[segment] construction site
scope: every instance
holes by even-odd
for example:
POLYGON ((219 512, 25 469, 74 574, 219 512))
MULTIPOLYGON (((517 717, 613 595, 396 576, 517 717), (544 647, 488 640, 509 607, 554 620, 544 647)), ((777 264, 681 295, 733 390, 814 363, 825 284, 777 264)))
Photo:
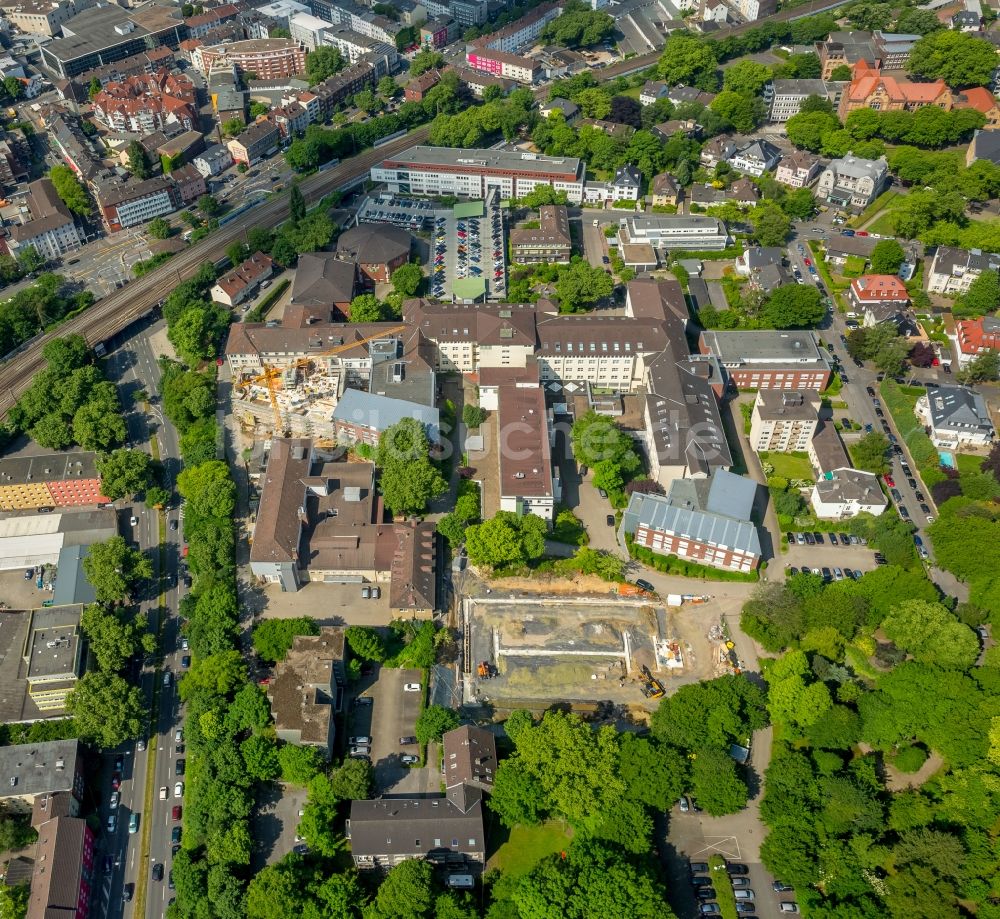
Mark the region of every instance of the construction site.
POLYGON ((676 608, 663 604, 654 597, 581 599, 554 597, 466 598, 461 605, 465 645, 465 697, 468 704, 491 703, 498 712, 519 707, 542 712, 556 703, 609 703, 637 711, 652 711, 662 696, 682 685, 715 675, 718 658, 704 630, 694 641, 676 608))
MULTIPOLYGON (((314 437, 334 443, 345 438, 345 428, 356 427, 357 418, 339 418, 337 410, 349 392, 368 394, 402 402, 415 398, 425 403, 433 401, 433 381, 422 372, 422 366, 403 353, 402 327, 380 328, 374 334, 366 335, 362 326, 335 336, 315 334, 288 345, 290 354, 260 354, 253 366, 233 366, 233 410, 243 430, 257 437, 269 435, 314 437)), ((245 339, 266 339, 277 325, 269 323, 261 327, 236 326, 245 339)), ((358 436, 347 436, 346 441, 357 440, 358 436)))

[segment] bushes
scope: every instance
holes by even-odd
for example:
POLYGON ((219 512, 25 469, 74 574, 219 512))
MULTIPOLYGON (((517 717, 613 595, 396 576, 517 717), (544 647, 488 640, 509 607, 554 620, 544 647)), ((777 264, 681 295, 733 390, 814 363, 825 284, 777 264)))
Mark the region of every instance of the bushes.
POLYGON ((641 546, 636 546, 629 536, 627 540, 631 556, 638 561, 662 573, 709 580, 749 582, 759 581, 759 571, 740 572, 716 568, 682 560, 675 555, 663 556, 641 546))

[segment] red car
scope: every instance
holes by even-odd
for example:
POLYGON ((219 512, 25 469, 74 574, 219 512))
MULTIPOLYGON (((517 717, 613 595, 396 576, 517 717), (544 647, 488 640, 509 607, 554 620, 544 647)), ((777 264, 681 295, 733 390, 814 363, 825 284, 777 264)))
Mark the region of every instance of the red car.
POLYGON ((891 487, 890 488, 895 486, 895 483, 892 477, 888 473, 883 475, 883 478, 887 486, 891 487))
POLYGON ((858 236, 862 237, 866 237, 869 235, 868 231, 861 230, 857 230, 855 235, 858 236))
POLYGON ((120 773, 116 772, 113 775, 111 782, 112 789, 115 791, 119 791, 121 784, 121 777, 120 773))
POLYGON ((172 819, 175 821, 180 821, 182 813, 182 805, 175 805, 172 809, 172 819))
POLYGON ((804 258, 804 263, 807 267, 812 265, 812 261, 808 258, 804 258))

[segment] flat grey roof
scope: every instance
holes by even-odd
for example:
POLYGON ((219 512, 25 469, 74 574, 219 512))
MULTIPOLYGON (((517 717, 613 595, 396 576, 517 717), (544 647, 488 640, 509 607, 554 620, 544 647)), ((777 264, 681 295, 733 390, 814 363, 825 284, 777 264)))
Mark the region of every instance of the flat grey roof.
POLYGON ((80 621, 83 607, 76 604, 33 610, 26 649, 29 681, 46 680, 61 678, 71 679, 78 676, 80 648, 80 621))
POLYGON ((62 25, 63 37, 46 44, 46 51, 63 61, 69 61, 89 53, 158 33, 170 28, 184 28, 183 20, 172 16, 173 10, 150 3, 133 9, 126 9, 115 4, 85 10, 62 25), (132 32, 119 33, 115 27, 128 21, 136 26, 132 32))
POLYGON ((54 586, 53 599, 55 607, 70 604, 88 604, 96 602, 96 593, 85 575, 82 562, 88 551, 88 547, 80 545, 65 547, 60 551, 58 565, 58 577, 54 586))
POLYGON ((383 161, 383 165, 390 163, 401 163, 421 166, 462 167, 477 169, 487 169, 528 174, 562 174, 570 181, 582 176, 581 159, 573 157, 554 157, 517 151, 488 149, 461 149, 417 145, 383 161))
POLYGON ((74 739, 0 747, 0 797, 20 797, 60 791, 73 791, 77 758, 80 754, 79 742, 74 739), (15 784, 11 785, 11 778, 17 779, 15 784))
POLYGON ((738 363, 745 361, 762 362, 766 361, 802 363, 820 361, 826 366, 826 360, 812 332, 791 330, 715 331, 706 330, 702 334, 704 342, 723 364, 738 363))
POLYGON ((436 437, 439 427, 439 413, 437 409, 416 403, 347 388, 334 410, 334 419, 346 423, 370 427, 377 431, 383 431, 405 418, 414 418, 431 429, 430 437, 436 437))

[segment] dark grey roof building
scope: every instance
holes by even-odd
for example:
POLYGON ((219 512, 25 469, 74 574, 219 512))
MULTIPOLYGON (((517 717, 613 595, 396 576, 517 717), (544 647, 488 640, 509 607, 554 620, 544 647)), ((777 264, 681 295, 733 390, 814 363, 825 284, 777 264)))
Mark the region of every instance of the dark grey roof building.
POLYGON ((466 785, 459 785, 445 797, 425 798, 387 798, 352 801, 346 828, 355 865, 358 869, 389 868, 408 859, 424 859, 439 864, 458 866, 467 864, 482 865, 485 861, 486 848, 481 791, 466 785))

